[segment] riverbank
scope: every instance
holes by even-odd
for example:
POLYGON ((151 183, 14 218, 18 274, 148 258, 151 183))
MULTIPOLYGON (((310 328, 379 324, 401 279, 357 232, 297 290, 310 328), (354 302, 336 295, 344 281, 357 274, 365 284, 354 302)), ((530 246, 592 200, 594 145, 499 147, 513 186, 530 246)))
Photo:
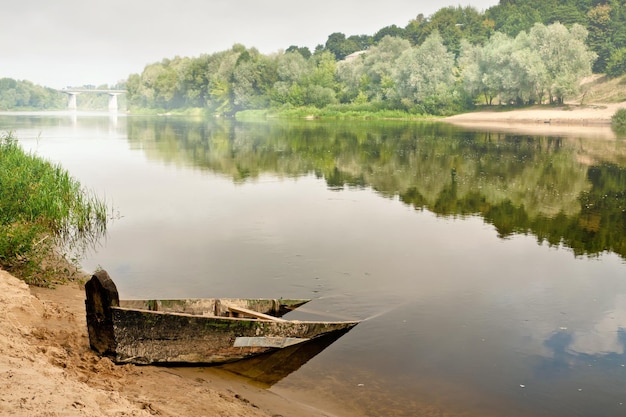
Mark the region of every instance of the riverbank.
POLYGON ((319 417, 332 415, 312 406, 299 403, 262 388, 253 386, 246 380, 219 369, 140 367, 129 365, 117 366, 108 359, 100 357, 90 350, 86 329, 84 307, 84 293, 77 283, 59 286, 55 289, 32 287, 0 269, 0 395, 0 414, 29 417, 59 417, 64 416, 117 417, 126 416, 139 417, 156 415, 169 417, 206 415, 219 416, 259 417, 280 416, 319 417))
POLYGON ((533 134, 538 135, 546 134, 563 135, 573 135, 578 134, 582 131, 593 131, 593 134, 612 139, 616 136, 611 127, 611 118, 619 108, 626 108, 626 102, 619 103, 599 103, 582 106, 574 104, 570 104, 566 106, 553 108, 542 106, 512 110, 494 110, 487 108, 474 112, 460 114, 441 119, 446 122, 463 127, 533 134))

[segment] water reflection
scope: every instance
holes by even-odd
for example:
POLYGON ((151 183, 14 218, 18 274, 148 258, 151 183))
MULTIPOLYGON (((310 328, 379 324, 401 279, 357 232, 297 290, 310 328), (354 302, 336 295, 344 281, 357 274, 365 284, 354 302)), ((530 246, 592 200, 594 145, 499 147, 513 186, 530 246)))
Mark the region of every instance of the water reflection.
POLYGON ((296 371, 346 333, 345 331, 340 333, 335 333, 303 343, 278 350, 273 352, 247 359, 219 366, 219 368, 247 377, 255 381, 264 387, 268 388, 277 383, 292 373, 296 371))
POLYGON ((195 123, 169 118, 130 118, 128 122, 128 137, 133 149, 142 149, 150 158, 211 171, 228 177, 237 182, 253 180, 267 173, 281 177, 298 177, 312 173, 325 180, 330 189, 340 190, 346 187, 370 187, 385 197, 395 197, 418 210, 426 209, 441 216, 462 216, 478 214, 495 226, 500 237, 505 238, 514 234, 534 234, 538 241, 556 245, 565 244, 577 254, 598 254, 609 250, 626 257, 626 143, 612 141, 608 144, 568 138, 502 134, 490 132, 468 132, 445 124, 383 123, 334 124, 321 122, 244 124, 228 121, 199 121, 195 123))

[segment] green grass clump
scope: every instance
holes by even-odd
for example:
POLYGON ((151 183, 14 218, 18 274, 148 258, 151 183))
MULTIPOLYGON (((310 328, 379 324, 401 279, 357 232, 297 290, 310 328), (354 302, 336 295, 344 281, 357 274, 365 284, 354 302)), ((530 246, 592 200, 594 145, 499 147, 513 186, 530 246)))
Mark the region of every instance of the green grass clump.
POLYGON ((237 112, 236 119, 240 121, 255 121, 264 120, 269 118, 290 119, 316 119, 339 120, 385 120, 389 119, 400 120, 421 120, 434 118, 434 116, 425 115, 408 112, 403 110, 379 108, 371 104, 338 104, 319 108, 312 106, 293 107, 287 106, 280 108, 275 108, 256 110, 248 110, 237 112))
POLYGON ((68 262, 58 262, 60 257, 67 260, 67 253, 71 253, 70 261, 77 262, 88 246, 94 244, 105 234, 109 213, 106 204, 87 191, 60 166, 51 163, 31 154, 25 153, 17 143, 16 139, 10 133, 0 137, 0 266, 31 284, 46 285, 64 278, 56 275, 67 270, 68 262))
POLYGON ((626 129, 626 109, 618 109, 614 114, 611 119, 612 125, 615 128, 622 131, 626 129))

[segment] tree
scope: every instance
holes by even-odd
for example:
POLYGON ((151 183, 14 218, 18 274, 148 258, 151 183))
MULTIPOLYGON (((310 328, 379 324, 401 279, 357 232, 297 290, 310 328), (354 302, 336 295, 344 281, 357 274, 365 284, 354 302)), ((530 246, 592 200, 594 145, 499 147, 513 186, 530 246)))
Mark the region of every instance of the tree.
POLYGON ((314 68, 308 81, 308 84, 304 94, 305 98, 305 104, 310 104, 318 107, 322 107, 336 102, 336 91, 337 87, 335 75, 336 73, 336 63, 334 56, 331 52, 323 52, 312 57, 314 68))
POLYGON ((293 45, 292 45, 287 48, 285 52, 296 52, 300 54, 303 58, 308 59, 310 58, 312 54, 309 48, 307 47, 300 47, 293 45))
POLYGON ((441 112, 447 103, 448 105, 452 97, 452 90, 454 83, 454 55, 445 47, 442 37, 435 31, 424 42, 419 48, 406 50, 398 60, 398 66, 395 72, 394 76, 398 94, 407 107, 419 104, 421 109, 428 113, 435 114, 441 112))
POLYGON ((384 38, 387 36, 400 38, 404 37, 405 31, 404 29, 399 27, 394 24, 394 25, 384 27, 378 31, 373 35, 373 40, 375 44, 380 42, 384 38))
POLYGON ((197 58, 189 58, 184 61, 181 68, 181 73, 179 76, 180 88, 180 92, 183 97, 186 106, 197 107, 205 107, 208 99, 208 79, 209 75, 207 69, 209 57, 205 54, 197 58))
POLYGON ((296 106, 304 105, 303 88, 311 74, 311 68, 307 60, 303 55, 297 52, 287 52, 277 58, 277 80, 274 85, 272 91, 272 101, 278 104, 290 104, 296 106))
POLYGON ((539 4, 533 4, 526 2, 519 4, 512 2, 502 2, 486 11, 486 17, 494 21, 495 25, 494 29, 507 35, 513 37, 517 36, 520 32, 529 30, 535 23, 543 21, 541 11, 544 7, 539 4))
POLYGON ((511 65, 513 74, 517 74, 517 79, 515 84, 516 90, 516 97, 508 97, 521 104, 526 103, 530 104, 537 103, 542 104, 548 84, 548 74, 546 66, 539 52, 534 46, 529 35, 525 32, 521 32, 515 39, 513 52, 511 56, 511 65))
POLYGON ((413 46, 417 45, 426 38, 423 34, 427 27, 428 19, 424 15, 420 13, 415 19, 410 20, 406 27, 405 26, 404 36, 413 46))
POLYGON ((570 26, 576 23, 582 25, 586 23, 586 17, 581 8, 575 4, 570 3, 568 4, 560 4, 552 10, 546 18, 544 18, 544 23, 554 23, 558 22, 563 24, 567 26, 570 26))
POLYGON ((611 55, 614 49, 614 44, 612 40, 613 35, 612 6, 609 4, 599 4, 587 12, 587 17, 588 21, 587 25, 589 33, 588 38, 588 43, 591 49, 596 52, 598 56, 593 66, 593 72, 604 72, 611 55))
POLYGON ((329 35, 325 45, 325 50, 331 52, 337 61, 344 59, 348 55, 361 49, 359 42, 357 38, 348 38, 347 40, 345 34, 338 32, 329 35))
POLYGON ((234 110, 233 100, 234 102, 231 79, 240 54, 241 49, 236 45, 230 50, 216 53, 211 56, 207 64, 207 69, 209 82, 207 87, 209 94, 209 99, 207 103, 208 108, 214 111, 226 114, 231 114, 234 110))
POLYGON ((417 39, 417 45, 422 44, 428 37, 437 32, 445 46, 456 55, 460 52, 460 43, 462 36, 461 28, 462 24, 460 20, 462 13, 461 7, 446 7, 439 10, 434 14, 430 18, 421 34, 421 39, 417 39))
POLYGON ((606 69, 606 73, 611 77, 617 77, 626 74, 626 48, 619 48, 612 54, 608 62, 606 69))
POLYGON ((580 80, 585 76, 591 74, 593 62, 597 55, 593 52, 589 51, 585 44, 588 31, 576 23, 569 31, 563 24, 555 23, 548 26, 541 24, 536 24, 529 33, 531 47, 538 51, 546 69, 550 102, 563 103, 565 98, 578 92, 580 80))
POLYGON ((234 112, 246 109, 257 108, 265 108, 269 103, 270 91, 277 80, 275 59, 273 57, 260 54, 254 47, 241 52, 238 57, 230 80, 231 86, 232 100, 231 107, 234 112))
POLYGON ((66 107, 66 96, 62 93, 50 88, 43 87, 26 80, 19 81, 11 78, 0 78, 0 110, 23 109, 58 109, 66 107))
POLYGON ((398 61, 404 52, 411 49, 411 45, 407 40, 389 36, 385 36, 376 46, 371 47, 367 54, 363 57, 363 72, 369 83, 366 87, 365 92, 370 100, 374 101, 395 100, 397 97, 393 76, 398 61))

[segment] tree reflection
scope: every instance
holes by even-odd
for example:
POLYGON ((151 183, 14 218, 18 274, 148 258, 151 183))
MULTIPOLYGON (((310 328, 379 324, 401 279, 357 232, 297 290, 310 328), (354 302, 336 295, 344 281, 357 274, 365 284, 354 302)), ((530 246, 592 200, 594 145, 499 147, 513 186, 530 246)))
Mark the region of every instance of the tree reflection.
POLYGON ((148 157, 217 173, 241 182, 257 178, 264 173, 284 178, 312 175, 323 178, 331 189, 350 187, 368 187, 385 197, 398 197, 402 202, 419 210, 428 210, 440 216, 480 215, 496 228, 500 237, 505 238, 515 234, 533 234, 540 242, 571 247, 576 255, 595 255, 609 250, 626 257, 626 148, 620 141, 611 145, 578 139, 465 131, 447 124, 394 122, 285 122, 243 123, 227 120, 190 120, 170 118, 128 118, 128 138, 132 146, 143 150, 148 157))

